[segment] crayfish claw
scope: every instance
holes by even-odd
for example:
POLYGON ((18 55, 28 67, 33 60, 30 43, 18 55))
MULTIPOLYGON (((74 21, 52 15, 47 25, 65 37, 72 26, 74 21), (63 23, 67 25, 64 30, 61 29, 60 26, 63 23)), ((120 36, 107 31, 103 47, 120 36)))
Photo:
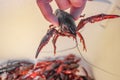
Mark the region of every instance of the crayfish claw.
POLYGON ((120 17, 119 15, 115 15, 105 14, 97 14, 99 15, 92 16, 87 18, 88 22, 92 23, 100 21, 107 19, 111 19, 120 17))
POLYGON ((98 15, 87 17, 89 18, 82 19, 79 23, 77 27, 77 31, 78 31, 85 26, 85 24, 89 23, 93 23, 98 22, 103 20, 110 19, 119 18, 120 16, 120 15, 116 15, 106 14, 98 14, 98 15))
POLYGON ((56 30, 53 28, 50 29, 49 28, 46 34, 42 39, 39 45, 36 53, 35 58, 37 58, 42 48, 48 43, 50 39, 53 35, 56 30))

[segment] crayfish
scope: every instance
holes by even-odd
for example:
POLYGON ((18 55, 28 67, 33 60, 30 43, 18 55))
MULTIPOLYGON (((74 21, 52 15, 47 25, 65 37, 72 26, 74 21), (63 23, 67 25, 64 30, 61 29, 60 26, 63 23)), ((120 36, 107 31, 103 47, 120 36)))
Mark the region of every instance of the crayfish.
POLYGON ((78 36, 80 38, 80 42, 81 42, 83 46, 83 50, 87 50, 86 47, 85 42, 83 37, 79 31, 81 29, 85 26, 85 24, 89 23, 93 23, 101 21, 107 19, 111 19, 120 17, 119 15, 112 15, 104 14, 100 14, 93 16, 87 17, 89 18, 81 19, 81 20, 78 25, 77 27, 75 23, 75 22, 72 16, 68 13, 62 10, 58 9, 57 9, 55 13, 56 17, 57 17, 59 22, 59 26, 57 27, 56 27, 52 25, 50 25, 48 30, 46 34, 41 41, 41 42, 37 50, 35 57, 36 59, 38 56, 38 55, 42 49, 49 41, 51 37, 53 37, 52 44, 53 42, 54 50, 54 54, 56 54, 56 45, 55 45, 58 38, 60 36, 67 37, 65 36, 69 37, 73 37, 75 40, 77 45, 77 41, 76 37, 78 36))
MULTIPOLYGON (((42 60, 38 61, 35 67, 34 68, 34 64, 30 61, 18 60, 20 61, 16 60, 12 61, 8 63, 8 62, 3 65, 3 63, 0 67, 0 80, 94 80, 94 78, 90 75, 88 74, 87 69, 88 68, 83 68, 85 67, 81 65, 81 63, 82 59, 72 54, 68 54, 70 55, 63 56, 56 58, 50 58, 49 60, 47 59, 42 60)), ((92 72, 91 73, 92 75, 92 72)))

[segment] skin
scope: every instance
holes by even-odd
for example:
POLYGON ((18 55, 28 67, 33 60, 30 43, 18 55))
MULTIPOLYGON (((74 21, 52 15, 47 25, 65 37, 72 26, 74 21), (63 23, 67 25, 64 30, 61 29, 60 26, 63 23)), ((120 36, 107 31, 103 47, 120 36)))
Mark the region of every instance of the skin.
MULTIPOLYGON (((56 3, 59 8, 59 9, 64 10, 71 8, 70 9, 70 14, 73 16, 74 20, 77 20, 80 16, 84 8, 87 1, 88 0, 55 0, 56 3)), ((53 24, 55 26, 59 26, 58 19, 57 18, 53 13, 53 11, 50 4, 49 3, 53 0, 37 0, 37 3, 41 12, 46 20, 53 24)))

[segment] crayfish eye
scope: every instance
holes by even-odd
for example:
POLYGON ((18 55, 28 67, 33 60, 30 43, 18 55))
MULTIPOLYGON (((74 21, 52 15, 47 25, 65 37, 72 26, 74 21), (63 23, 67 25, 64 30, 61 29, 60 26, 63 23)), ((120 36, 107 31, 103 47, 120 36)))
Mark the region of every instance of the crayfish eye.
POLYGON ((55 15, 57 15, 60 11, 60 9, 58 9, 55 11, 55 15))
POLYGON ((55 12, 55 13, 56 16, 60 16, 62 11, 63 10, 57 9, 55 12))

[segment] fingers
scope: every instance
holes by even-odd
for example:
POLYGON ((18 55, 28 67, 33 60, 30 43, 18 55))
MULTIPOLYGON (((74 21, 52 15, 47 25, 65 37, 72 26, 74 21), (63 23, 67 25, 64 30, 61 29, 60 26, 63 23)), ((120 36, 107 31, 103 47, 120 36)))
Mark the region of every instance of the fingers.
POLYGON ((85 4, 87 0, 69 0, 72 6, 76 7, 80 7, 84 5, 85 4))
MULTIPOLYGON (((76 21, 79 17, 80 17, 81 13, 83 10, 85 6, 87 0, 55 0, 59 8, 63 10, 67 9, 71 7, 70 12, 70 13, 76 21)), ((37 5, 38 3, 39 8, 41 11, 45 19, 51 23, 55 26, 59 26, 58 19, 57 18, 53 13, 53 11, 49 3, 50 2, 53 0, 37 0, 37 5)))
POLYGON ((69 0, 55 0, 57 5, 61 10, 65 10, 68 9, 71 5, 69 2, 69 0))
POLYGON ((41 12, 46 20, 53 24, 54 26, 58 26, 59 24, 58 23, 58 19, 57 18, 53 13, 53 11, 49 3, 49 2, 50 1, 52 0, 48 0, 49 1, 47 2, 44 1, 48 1, 47 0, 43 1, 44 0, 37 0, 37 3, 41 12))
POLYGON ((79 6, 79 8, 75 7, 71 7, 70 12, 71 15, 73 16, 74 20, 77 20, 80 16, 84 8, 80 8, 79 6))
POLYGON ((53 0, 36 0, 37 2, 38 4, 38 2, 41 3, 48 3, 52 1, 53 0))
POLYGON ((87 0, 70 0, 70 1, 72 5, 71 10, 70 8, 70 13, 76 21, 80 16, 86 4, 87 0))

